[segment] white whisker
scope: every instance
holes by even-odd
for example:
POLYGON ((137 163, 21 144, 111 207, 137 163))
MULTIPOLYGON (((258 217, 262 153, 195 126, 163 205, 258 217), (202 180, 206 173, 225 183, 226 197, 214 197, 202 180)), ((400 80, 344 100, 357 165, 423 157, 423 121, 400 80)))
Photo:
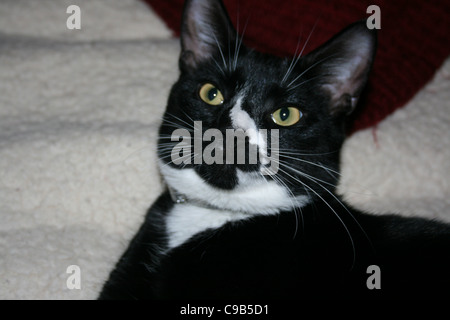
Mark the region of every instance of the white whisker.
POLYGON ((228 71, 228 65, 227 65, 225 57, 220 44, 216 36, 213 31, 213 33, 212 34, 218 47, 220 54, 222 58, 223 63, 226 70, 227 69, 228 71))
POLYGON ((301 38, 301 34, 298 40, 296 48, 294 53, 294 57, 292 59, 287 71, 284 76, 281 82, 282 86, 284 83, 290 75, 295 66, 300 58, 300 53, 298 56, 297 53, 300 46, 301 38))
POLYGON ((368 240, 370 244, 372 244, 370 238, 357 220, 354 216, 341 200, 331 191, 320 183, 323 183, 328 184, 334 187, 334 185, 305 173, 281 163, 281 165, 283 165, 290 170, 308 179, 313 182, 319 186, 334 198, 344 209, 358 226, 368 240))
POLYGON ((303 55, 303 53, 313 33, 314 32, 318 22, 318 20, 317 20, 309 34, 299 54, 297 56, 297 52, 300 44, 301 36, 300 36, 294 55, 294 57, 282 81, 281 80, 282 85, 285 82, 292 72, 300 59, 303 55))
POLYGON ((242 35, 240 36, 237 35, 237 42, 236 40, 237 46, 237 50, 235 47, 235 52, 234 61, 233 70, 236 70, 237 68, 238 59, 244 36, 244 35, 246 31, 249 19, 247 19, 246 23, 243 30, 242 35))
POLYGON ((282 157, 309 164, 320 168, 323 169, 328 172, 332 172, 335 174, 340 176, 341 174, 337 171, 330 168, 326 167, 322 164, 320 164, 310 161, 299 158, 291 157, 292 156, 287 156, 284 154, 280 152, 280 157, 282 157))
MULTIPOLYGON (((336 217, 340 222, 344 228, 350 240, 353 254, 353 258, 352 262, 351 269, 353 268, 356 260, 356 251, 354 241, 349 229, 343 220, 332 206, 316 191, 311 187, 296 177, 292 175, 285 170, 279 168, 280 172, 281 172, 310 190, 312 192, 333 212, 336 217)), ((279 164, 286 166, 285 164, 281 163, 279 164)))
MULTIPOLYGON (((304 233, 304 221, 303 214, 301 208, 294 202, 295 196, 291 189, 288 186, 283 180, 281 176, 277 176, 276 174, 271 175, 271 176, 277 184, 279 184, 286 189, 290 196, 288 199, 290 200, 294 213, 296 222, 295 227, 293 238, 294 239, 296 238, 298 231, 299 220, 298 216, 300 215, 301 218, 302 234, 304 233), (299 212, 297 210, 298 208, 299 212)), ((266 179, 264 175, 261 176, 263 176, 265 180, 266 179)))
MULTIPOLYGON (((181 119, 173 114, 167 113, 167 115, 175 119, 188 126, 189 128, 194 129, 194 125, 185 121, 186 120, 181 119)), ((165 116, 163 119, 164 122, 167 122, 175 125, 181 128, 183 128, 188 129, 180 125, 180 123, 175 122, 168 120, 165 116)), ((190 118, 189 115, 188 117, 190 118)), ((193 120, 192 122, 194 122, 193 120)))
POLYGON ((309 71, 313 68, 336 55, 337 54, 333 54, 331 55, 321 59, 310 66, 299 75, 293 80, 289 83, 287 87, 289 88, 299 79, 309 71))

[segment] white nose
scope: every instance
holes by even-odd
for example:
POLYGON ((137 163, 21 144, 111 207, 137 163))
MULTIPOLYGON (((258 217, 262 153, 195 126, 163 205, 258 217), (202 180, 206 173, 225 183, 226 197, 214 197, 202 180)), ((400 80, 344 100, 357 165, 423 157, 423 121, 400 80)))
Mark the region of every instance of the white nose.
POLYGON ((275 134, 272 130, 271 146, 271 156, 269 157, 267 152, 268 144, 268 137, 266 129, 259 129, 254 121, 247 112, 241 108, 244 96, 240 95, 237 99, 235 104, 230 112, 230 116, 233 128, 236 130, 240 129, 244 131, 246 136, 249 138, 249 143, 257 146, 259 161, 262 164, 260 169, 263 175, 269 175, 276 174, 278 170, 278 149, 279 147, 278 132, 277 128, 275 134), (273 142, 272 138, 276 138, 273 142), (266 167, 270 164, 270 168, 266 167))
POLYGON ((249 139, 249 143, 253 144, 258 146, 259 150, 263 150, 264 156, 266 153, 266 140, 264 136, 259 131, 255 122, 246 111, 242 110, 241 106, 243 100, 243 96, 239 96, 236 101, 234 106, 230 112, 230 116, 233 128, 236 130, 241 129, 245 132, 249 139))

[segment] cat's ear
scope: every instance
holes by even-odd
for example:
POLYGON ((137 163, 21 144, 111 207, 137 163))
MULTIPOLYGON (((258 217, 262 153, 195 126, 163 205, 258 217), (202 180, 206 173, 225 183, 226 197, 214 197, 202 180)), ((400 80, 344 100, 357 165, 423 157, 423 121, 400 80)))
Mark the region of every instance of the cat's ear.
POLYGON ((184 8, 181 29, 181 42, 182 50, 180 58, 180 66, 182 70, 186 68, 194 68, 201 62, 216 56, 218 56, 225 61, 224 56, 228 51, 229 46, 234 44, 237 36, 223 3, 219 0, 186 0, 184 8))
POLYGON ((343 113, 348 114, 352 112, 356 106, 360 97, 362 91, 367 81, 370 70, 373 63, 377 45, 377 39, 376 30, 369 30, 366 25, 366 20, 355 23, 346 28, 327 42, 309 54, 307 55, 309 62, 309 66, 317 76, 323 89, 330 94, 331 99, 330 104, 330 113, 334 115, 343 113))

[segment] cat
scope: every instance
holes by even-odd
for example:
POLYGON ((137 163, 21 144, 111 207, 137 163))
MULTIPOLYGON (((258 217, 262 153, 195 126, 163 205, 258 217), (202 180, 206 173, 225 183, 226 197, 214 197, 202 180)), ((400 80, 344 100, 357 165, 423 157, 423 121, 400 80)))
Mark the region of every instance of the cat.
POLYGON ((407 218, 396 215, 376 215, 360 212, 343 201, 335 192, 339 177, 340 150, 346 136, 345 123, 361 97, 372 67, 377 45, 377 31, 367 29, 365 21, 355 22, 307 55, 298 54, 292 59, 271 56, 246 47, 231 22, 221 0, 187 0, 184 7, 181 31, 180 77, 172 87, 159 133, 158 150, 159 167, 167 189, 150 208, 141 227, 111 273, 100 294, 99 299, 214 299, 393 298, 450 298, 450 225, 421 218, 407 218), (227 130, 245 132, 245 136, 232 136, 224 147, 227 130), (238 162, 236 155, 242 148, 246 151, 244 161, 238 162), (256 155, 251 163, 249 155, 253 149, 256 155), (198 155, 210 156, 208 161, 198 155), (206 134, 213 128, 214 134, 206 134))

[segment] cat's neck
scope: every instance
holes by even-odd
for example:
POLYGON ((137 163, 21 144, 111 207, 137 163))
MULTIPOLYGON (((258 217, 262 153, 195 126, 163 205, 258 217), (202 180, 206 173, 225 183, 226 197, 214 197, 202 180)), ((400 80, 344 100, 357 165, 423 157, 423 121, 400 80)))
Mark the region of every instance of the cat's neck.
POLYGON ((196 201, 187 201, 183 203, 176 203, 167 215, 166 225, 168 240, 168 249, 174 248, 182 244, 194 236, 204 231, 211 229, 217 229, 229 222, 244 220, 252 217, 251 214, 240 212, 220 209, 205 205, 196 201))

